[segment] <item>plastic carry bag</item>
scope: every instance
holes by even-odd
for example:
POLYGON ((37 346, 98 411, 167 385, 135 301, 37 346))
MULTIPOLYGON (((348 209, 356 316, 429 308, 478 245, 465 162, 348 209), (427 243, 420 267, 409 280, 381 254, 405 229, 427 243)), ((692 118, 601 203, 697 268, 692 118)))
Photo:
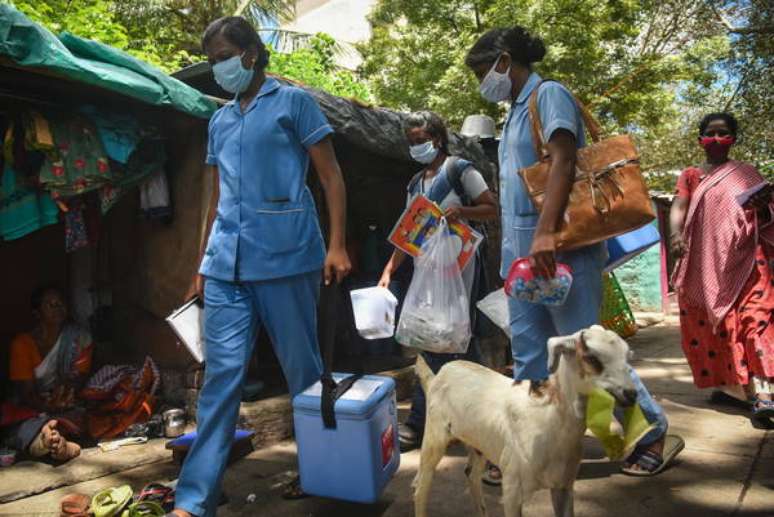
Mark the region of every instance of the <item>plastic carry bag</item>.
POLYGON ((504 287, 492 292, 477 303, 478 309, 490 320, 505 333, 508 338, 511 338, 510 323, 510 319, 508 303, 508 298, 505 292, 504 287))
POLYGON ((388 289, 381 287, 362 288, 350 292, 356 328, 360 336, 368 340, 389 338, 393 336, 395 327, 395 314, 398 301, 388 289))
POLYGON ((457 260, 459 253, 459 244, 448 230, 448 225, 445 219, 441 219, 438 228, 428 240, 423 244, 420 256, 415 260, 415 269, 400 318, 395 339, 402 345, 438 353, 466 353, 471 336, 469 302, 457 260))

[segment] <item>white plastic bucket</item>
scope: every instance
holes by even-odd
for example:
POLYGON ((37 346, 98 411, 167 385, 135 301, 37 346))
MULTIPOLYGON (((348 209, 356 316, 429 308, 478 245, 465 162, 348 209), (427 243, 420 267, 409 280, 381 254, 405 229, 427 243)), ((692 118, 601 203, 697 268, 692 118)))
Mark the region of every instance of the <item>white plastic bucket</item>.
POLYGON ((393 337, 395 328, 395 314, 398 302, 394 295, 387 289, 382 287, 374 287, 355 290, 350 292, 355 320, 355 324, 359 334, 365 339, 381 339, 393 337))

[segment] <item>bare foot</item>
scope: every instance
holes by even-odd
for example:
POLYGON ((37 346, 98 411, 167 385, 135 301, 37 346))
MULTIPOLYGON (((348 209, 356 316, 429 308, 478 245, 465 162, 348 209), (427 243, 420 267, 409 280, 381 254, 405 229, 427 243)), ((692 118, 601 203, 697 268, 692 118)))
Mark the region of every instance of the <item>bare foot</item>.
POLYGON ((174 516, 175 515, 178 517, 192 517, 194 516, 190 513, 184 510, 177 508, 176 508, 171 512, 174 516))
MULTIPOLYGON (((663 457, 664 445, 665 447, 666 434, 664 437, 646 447, 646 450, 656 453, 661 457, 663 457)), ((633 463, 624 462, 624 468, 634 471, 646 471, 638 463, 633 463)))
POLYGON ((67 441, 58 431, 56 428, 58 422, 55 420, 50 420, 45 424, 41 430, 43 442, 43 446, 47 447, 52 458, 58 461, 68 461, 80 455, 81 447, 76 443, 67 441))
POLYGON ((67 441, 62 438, 62 442, 59 448, 51 453, 52 458, 58 461, 68 461, 80 455, 81 451, 81 447, 76 443, 67 441))
POLYGON ((50 451, 54 451, 59 449, 63 439, 56 428, 58 421, 51 419, 41 428, 42 439, 43 445, 50 451))

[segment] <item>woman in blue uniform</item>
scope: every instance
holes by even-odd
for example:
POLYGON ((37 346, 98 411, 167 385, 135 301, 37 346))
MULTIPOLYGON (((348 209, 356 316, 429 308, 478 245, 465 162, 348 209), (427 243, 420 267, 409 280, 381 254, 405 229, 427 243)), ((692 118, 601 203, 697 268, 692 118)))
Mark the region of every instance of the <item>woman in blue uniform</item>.
MULTIPOLYGON (((521 257, 529 257, 534 272, 541 276, 553 276, 558 261, 571 265, 574 281, 566 302, 558 307, 538 305, 509 298, 514 376, 517 381, 530 381, 530 393, 540 397, 542 383, 548 378, 547 341, 549 337, 571 334, 598 323, 602 297, 602 271, 607 259, 606 246, 601 243, 570 252, 557 253, 555 235, 560 225, 574 178, 576 149, 585 146, 584 128, 579 109, 571 93, 559 82, 544 82, 532 69, 532 64, 541 61, 546 52, 542 41, 530 35, 524 28, 516 26, 508 29, 493 29, 482 36, 469 51, 465 63, 476 75, 480 83, 480 93, 489 103, 511 102, 499 146, 501 212, 502 216, 502 252, 501 275, 504 279, 513 261, 521 257), (538 214, 517 171, 537 162, 528 111, 528 100, 536 88, 538 92, 537 103, 543 129, 543 137, 552 160, 544 207, 538 214)), ((624 472, 633 475, 650 475, 660 472, 685 445, 679 437, 671 437, 667 445, 667 420, 662 409, 653 399, 635 372, 630 370, 638 391, 638 401, 654 429, 646 435, 624 465, 624 472)))
POLYGON ((185 461, 177 489, 175 515, 214 515, 220 495, 220 487, 234 435, 245 373, 260 324, 265 326, 293 396, 314 383, 322 372, 316 326, 316 308, 322 275, 326 284, 344 279, 351 267, 345 248, 345 187, 332 144, 333 131, 314 99, 301 89, 283 85, 264 74, 270 56, 250 23, 239 17, 225 17, 210 24, 201 41, 218 84, 236 97, 215 113, 210 122, 206 162, 211 166, 215 184, 207 222, 208 238, 202 254, 199 271, 192 289, 203 297, 205 308, 206 373, 198 404, 197 423, 198 436, 185 461), (311 160, 325 193, 330 221, 329 248, 326 252, 312 196, 305 182, 311 160))

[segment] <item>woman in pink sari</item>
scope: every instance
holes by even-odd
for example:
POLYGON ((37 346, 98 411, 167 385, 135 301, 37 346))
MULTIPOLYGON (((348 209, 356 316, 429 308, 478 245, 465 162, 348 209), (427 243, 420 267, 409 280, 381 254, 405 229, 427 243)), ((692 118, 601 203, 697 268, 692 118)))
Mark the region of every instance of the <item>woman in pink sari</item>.
POLYGON ((752 422, 758 427, 770 427, 774 422, 774 287, 774 208, 772 188, 752 165, 729 159, 728 154, 737 136, 737 122, 731 114, 713 113, 705 117, 700 124, 699 144, 704 147, 707 160, 703 165, 686 169, 678 180, 677 194, 671 210, 671 248, 680 259, 671 278, 678 292, 683 349, 691 367, 696 386, 700 388, 742 386, 752 401, 752 422))

